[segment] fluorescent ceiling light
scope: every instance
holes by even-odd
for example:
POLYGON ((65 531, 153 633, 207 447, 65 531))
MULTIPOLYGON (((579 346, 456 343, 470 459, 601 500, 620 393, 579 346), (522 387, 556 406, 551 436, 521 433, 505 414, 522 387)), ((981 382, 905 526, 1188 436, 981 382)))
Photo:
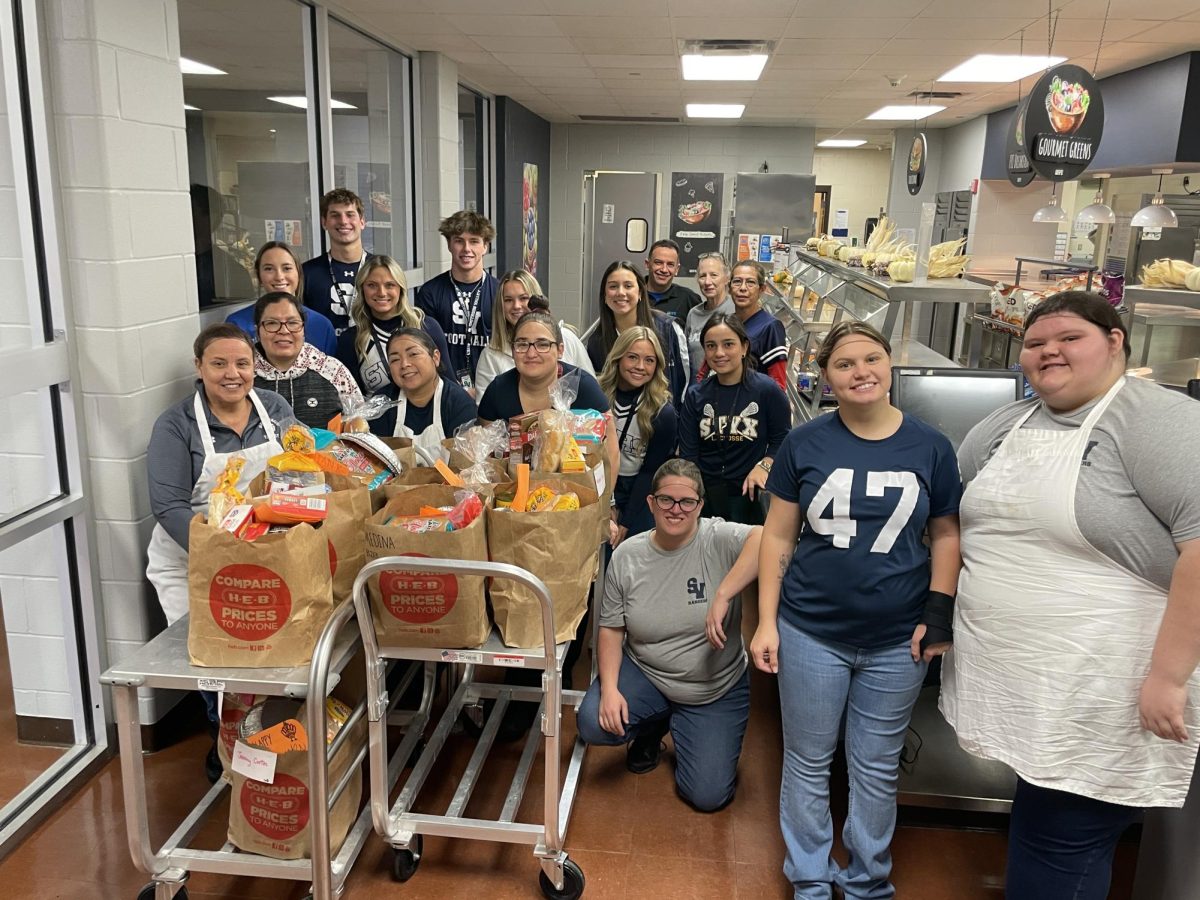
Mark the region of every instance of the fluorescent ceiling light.
POLYGON ((745 104, 721 104, 687 103, 686 108, 686 115, 690 118, 720 118, 737 119, 742 117, 745 108, 745 104))
POLYGON ((183 57, 180 57, 179 62, 180 69, 183 74, 196 75, 226 75, 226 72, 218 68, 183 57))
POLYGON ((188 104, 184 104, 185 111, 201 111, 201 109, 193 105, 188 104))
POLYGON ((767 54, 733 54, 723 55, 701 54, 685 54, 681 56, 683 80, 738 81, 753 81, 758 80, 768 59, 767 54))
POLYGON ((938 105, 921 104, 917 105, 891 105, 883 107, 866 118, 873 120, 919 120, 943 111, 946 107, 938 105))
POLYGON ((1054 56, 1036 56, 979 54, 955 67, 938 78, 938 82, 1010 83, 1042 71, 1050 67, 1064 62, 1066 58, 1054 56))
POLYGON ((863 145, 867 142, 862 139, 827 139, 819 142, 817 146, 827 148, 849 148, 858 147, 863 145))
MULTIPOLYGON (((302 109, 307 109, 307 97, 300 95, 294 96, 273 96, 268 98, 269 100, 302 109)), ((330 102, 333 109, 356 109, 357 107, 343 101, 332 98, 330 102)))

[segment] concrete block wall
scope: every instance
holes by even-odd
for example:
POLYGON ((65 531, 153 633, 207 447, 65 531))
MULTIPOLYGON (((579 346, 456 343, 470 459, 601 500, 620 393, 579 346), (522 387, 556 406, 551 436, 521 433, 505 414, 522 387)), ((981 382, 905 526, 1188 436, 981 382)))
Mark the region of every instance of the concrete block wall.
MULTIPOLYGON (((73 0, 46 6, 50 104, 57 149, 67 263, 67 306, 74 321, 89 459, 100 581, 110 663, 149 639, 162 624, 157 599, 144 577, 146 550, 153 524, 146 490, 145 453, 152 424, 165 407, 190 392, 193 373, 191 345, 199 327, 182 90, 176 0, 73 0)), ((48 684, 60 667, 48 652, 31 671, 35 683, 48 684)), ((29 627, 53 631, 33 615, 37 591, 25 591, 29 627)), ((143 723, 159 718, 154 698, 140 700, 143 723)), ((9 611, 10 591, 5 591, 6 625, 20 624, 20 610, 9 611)))
POLYGON ((818 149, 814 152, 813 169, 817 185, 831 185, 831 205, 829 227, 833 227, 834 211, 845 208, 848 212, 849 235, 863 241, 863 230, 866 218, 877 216, 880 208, 886 206, 891 170, 891 155, 889 150, 859 149, 818 149))
POLYGON ((814 130, 810 128, 768 128, 744 126, 638 126, 553 124, 551 134, 551 216, 545 232, 550 240, 550 270, 555 314, 582 328, 591 323, 583 320, 597 286, 588 286, 586 305, 582 280, 582 240, 583 172, 606 169, 662 173, 660 216, 654 239, 667 236, 671 171, 723 172, 725 176, 725 194, 721 226, 726 227, 732 198, 734 176, 739 172, 757 172, 765 160, 771 173, 809 174, 813 169, 814 130))
POLYGON ((439 221, 461 209, 459 161, 458 72, 456 62, 441 54, 427 51, 419 53, 420 105, 419 137, 422 154, 423 224, 423 246, 422 268, 426 280, 449 268, 450 258, 445 239, 438 232, 439 221))

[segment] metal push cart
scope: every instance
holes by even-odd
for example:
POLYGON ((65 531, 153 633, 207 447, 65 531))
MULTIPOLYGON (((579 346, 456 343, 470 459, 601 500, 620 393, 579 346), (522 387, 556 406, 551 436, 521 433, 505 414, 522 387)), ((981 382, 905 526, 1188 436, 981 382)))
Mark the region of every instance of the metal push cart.
MULTIPOLYGON (((370 769, 370 807, 375 829, 394 849, 393 877, 404 882, 416 872, 421 856, 423 834, 529 844, 541 865, 539 884, 549 900, 578 900, 586 883, 581 869, 564 851, 563 844, 578 785, 586 745, 577 737, 564 779, 560 782, 560 722, 563 706, 577 710, 585 692, 562 690, 560 678, 567 642, 556 644, 553 605, 545 583, 524 569, 503 563, 393 556, 369 562, 358 575, 352 592, 367 658, 368 734, 370 769), (369 578, 387 569, 511 579, 527 587, 538 599, 542 613, 543 646, 519 650, 504 646, 495 630, 480 648, 469 650, 380 646, 374 631, 366 586, 369 578), (387 759, 384 670, 387 661, 397 659, 424 660, 428 682, 438 661, 465 665, 463 676, 394 805, 389 806, 389 787, 385 776, 387 759), (515 821, 539 744, 539 730, 531 728, 501 811, 496 821, 463 816, 507 708, 511 702, 539 702, 540 735, 544 736, 544 811, 542 824, 515 821), (413 806, 462 710, 484 698, 495 702, 444 815, 413 812, 413 806), (476 682, 473 675, 477 665, 539 669, 543 671, 541 688, 476 682)), ((603 555, 601 551, 599 576, 595 584, 603 584, 603 555)), ((593 610, 593 637, 597 628, 593 610)))
MULTIPOLYGON (((157 852, 151 843, 142 741, 137 706, 139 687, 239 692, 300 699, 327 696, 360 646, 357 633, 344 627, 354 619, 354 604, 347 599, 336 609, 317 642, 310 665, 293 668, 216 668, 191 666, 187 648, 187 618, 178 621, 101 676, 101 682, 113 687, 119 743, 128 844, 135 865, 153 879, 140 892, 137 900, 167 900, 187 897, 186 882, 191 871, 311 882, 311 900, 331 900, 339 894, 371 828, 367 809, 358 816, 336 856, 330 850, 329 809, 359 770, 367 748, 359 748, 356 759, 331 793, 328 788, 328 759, 342 746, 366 711, 366 699, 361 700, 328 749, 328 755, 309 753, 309 818, 312 840, 312 859, 281 860, 239 851, 227 841, 219 850, 194 849, 187 847, 230 784, 222 778, 213 786, 157 852)), ((310 735, 326 734, 325 703, 308 703, 306 727, 310 735)), ((403 741, 382 776, 394 784, 414 742, 403 741)), ((411 732, 418 737, 428 717, 428 703, 414 713, 411 732)), ((395 691, 397 700, 417 670, 413 668, 395 691)))

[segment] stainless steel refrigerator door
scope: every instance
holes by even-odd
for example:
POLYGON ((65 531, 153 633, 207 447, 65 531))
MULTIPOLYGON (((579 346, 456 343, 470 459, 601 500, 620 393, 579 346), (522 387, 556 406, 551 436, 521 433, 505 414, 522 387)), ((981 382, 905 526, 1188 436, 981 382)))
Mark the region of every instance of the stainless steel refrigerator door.
POLYGON ((628 260, 644 272, 644 262, 657 233, 659 210, 660 175, 656 173, 593 171, 584 173, 583 265, 582 288, 584 323, 589 324, 599 316, 599 279, 609 264, 617 260, 628 260))
POLYGON ((736 177, 734 193, 734 217, 733 240, 729 255, 736 259, 741 235, 781 234, 783 226, 788 227, 790 240, 802 241, 813 234, 813 202, 817 179, 811 175, 738 173, 736 177))

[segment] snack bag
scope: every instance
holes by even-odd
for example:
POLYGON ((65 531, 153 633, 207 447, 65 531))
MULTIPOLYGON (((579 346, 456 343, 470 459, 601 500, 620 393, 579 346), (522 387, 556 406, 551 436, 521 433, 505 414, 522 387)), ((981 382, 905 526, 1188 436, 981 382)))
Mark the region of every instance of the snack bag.
POLYGON ((229 458, 222 473, 218 477, 209 498, 207 521, 214 527, 219 527, 233 508, 243 503, 246 497, 238 490, 237 485, 245 464, 245 458, 236 454, 229 458))
POLYGON ((281 441, 284 451, 306 454, 316 452, 316 440, 312 430, 302 423, 291 419, 285 426, 281 441))
POLYGON ((304 452, 294 451, 286 451, 268 459, 266 473, 272 491, 290 488, 299 489, 324 485, 324 474, 320 466, 304 452))

